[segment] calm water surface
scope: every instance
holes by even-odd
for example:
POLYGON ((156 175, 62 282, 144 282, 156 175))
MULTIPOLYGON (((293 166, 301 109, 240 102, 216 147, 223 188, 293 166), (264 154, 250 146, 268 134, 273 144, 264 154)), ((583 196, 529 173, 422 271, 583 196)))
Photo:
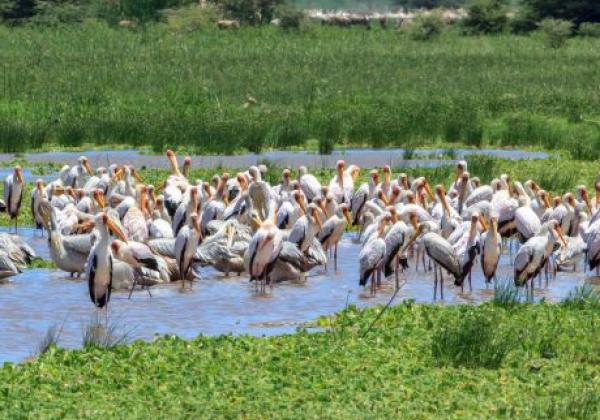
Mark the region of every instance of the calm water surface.
MULTIPOLYGON (((315 269, 306 283, 284 283, 277 285, 265 295, 260 295, 246 277, 225 277, 209 268, 202 270, 203 278, 184 291, 178 283, 152 288, 152 298, 144 291, 135 291, 131 300, 127 300, 127 292, 114 292, 110 305, 110 317, 134 338, 150 340, 157 334, 175 334, 189 339, 198 335, 239 334, 268 335, 294 332, 303 323, 340 310, 349 302, 362 307, 388 302, 394 292, 393 283, 385 283, 375 298, 358 286, 358 261, 359 245, 352 242, 353 234, 344 237, 339 250, 340 257, 338 271, 315 269)), ((50 327, 64 325, 59 346, 75 348, 81 346, 84 327, 97 311, 90 302, 85 281, 71 278, 59 270, 36 269, 28 271, 0 285, 0 361, 18 362, 32 355, 35 347, 50 327)), ((433 302, 433 273, 415 272, 414 262, 404 277, 405 283, 395 299, 395 304, 409 298, 421 302, 433 302)), ((448 278, 445 283, 445 303, 477 303, 493 297, 493 287, 486 288, 480 268, 474 270, 472 293, 466 286, 463 294, 448 278)), ((559 273, 557 279, 551 280, 548 287, 536 288, 536 299, 558 300, 563 298, 576 286, 588 280, 582 273, 559 273)), ((31 229, 20 232, 43 258, 48 258, 46 239, 34 238, 31 229)), ((511 278, 511 267, 506 256, 502 261, 498 278, 511 278)))

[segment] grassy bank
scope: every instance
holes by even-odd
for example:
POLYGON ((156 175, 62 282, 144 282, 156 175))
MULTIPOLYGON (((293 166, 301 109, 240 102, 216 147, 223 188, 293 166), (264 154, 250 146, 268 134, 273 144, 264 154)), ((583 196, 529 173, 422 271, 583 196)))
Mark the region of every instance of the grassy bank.
MULTIPOLYGON (((563 194, 568 191, 574 191, 578 185, 585 185, 592 191, 597 174, 600 167, 600 161, 577 161, 561 157, 546 159, 524 160, 509 160, 475 155, 467 158, 471 175, 480 177, 482 183, 488 183, 494 178, 504 173, 509 174, 513 179, 523 181, 533 179, 545 189, 553 194, 563 194)), ((454 179, 454 166, 450 163, 436 168, 392 168, 394 176, 403 171, 412 177, 426 176, 433 185, 440 183, 448 186, 454 179)), ((140 173, 145 183, 157 186, 161 185, 168 175, 169 171, 157 169, 141 169, 140 173)), ((210 180, 214 174, 225 172, 232 174, 238 173, 238 169, 231 168, 201 169, 190 170, 190 179, 210 180)), ((30 193, 33 183, 29 183, 27 188, 20 218, 20 225, 33 225, 29 204, 30 193)), ((44 164, 31 165, 22 161, 16 161, 10 163, 20 163, 23 167, 30 168, 34 174, 46 174, 58 171, 59 166, 44 164)), ((266 178, 271 184, 275 185, 281 181, 282 168, 276 166, 276 162, 267 162, 269 166, 269 171, 266 178)), ((311 172, 324 184, 328 184, 334 173, 333 169, 318 169, 311 172)), ((368 168, 363 168, 357 183, 367 182, 368 168)), ((8 222, 7 214, 0 214, 0 226, 6 226, 8 222)), ((0 192, 4 189, 1 183, 0 192)))
POLYGON ((104 145, 150 146, 158 152, 171 145, 201 153, 229 153, 241 150, 257 151, 266 148, 301 147, 309 139, 319 139, 323 151, 335 144, 414 147, 444 141, 471 145, 530 146, 571 151, 575 158, 600 158, 600 125, 586 120, 599 120, 600 98, 596 88, 600 82, 600 40, 588 38, 571 39, 563 49, 550 50, 535 36, 462 37, 450 32, 430 42, 417 42, 394 30, 326 28, 313 25, 300 32, 287 32, 274 28, 243 28, 237 31, 176 32, 163 24, 156 24, 134 31, 110 28, 98 22, 54 28, 0 28, 1 47, 0 52, 0 151, 23 151, 55 144, 61 147, 76 147, 86 142, 104 145), (584 154, 578 148, 585 143, 584 154))
POLYGON ((191 341, 165 337, 150 343, 138 342, 106 349, 88 347, 78 352, 53 348, 37 360, 17 366, 6 365, 0 371, 0 409, 6 417, 69 417, 99 415, 145 417, 157 412, 164 416, 182 416, 267 418, 395 417, 447 417, 596 418, 600 413, 600 310, 596 303, 520 305, 507 309, 489 303, 478 306, 448 306, 413 305, 409 302, 390 309, 373 325, 378 308, 361 311, 351 308, 335 317, 322 319, 320 324, 333 327, 329 332, 260 338, 254 337, 200 337, 191 341))

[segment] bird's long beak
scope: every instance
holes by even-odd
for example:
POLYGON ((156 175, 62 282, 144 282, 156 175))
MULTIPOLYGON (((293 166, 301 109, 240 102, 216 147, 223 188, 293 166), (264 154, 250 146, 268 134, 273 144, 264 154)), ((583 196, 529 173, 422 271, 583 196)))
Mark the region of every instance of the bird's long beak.
POLYGON ((117 225, 109 218, 108 218, 106 223, 109 230, 122 241, 127 243, 127 239, 125 235, 117 225))
POLYGON ((417 239, 421 233, 422 229, 422 227, 420 226, 418 226, 415 231, 415 232, 411 238, 409 240, 402 248, 402 249, 399 253, 400 255, 404 253, 417 239))
POLYGON ((352 178, 354 182, 355 182, 358 177, 360 176, 360 168, 356 168, 356 169, 352 171, 352 178))
POLYGON ((430 187, 428 182, 426 180, 424 183, 424 187, 430 199, 430 200, 434 201, 435 199, 435 197, 430 187))
POLYGON ((101 208, 106 208, 106 201, 104 195, 105 194, 98 194, 96 199, 101 208))
POLYGON ((167 157, 169 160, 171 165, 172 171, 173 174, 179 177, 183 177, 179 169, 176 156, 174 152, 170 151, 167 152, 167 157))
POLYGON ((565 248, 567 245, 567 244, 562 232, 562 229, 560 225, 558 225, 555 230, 556 230, 557 235, 559 236, 560 240, 565 248))
POLYGON ((19 168, 19 170, 15 170, 15 175, 17 179, 20 184, 24 184, 24 179, 23 177, 22 172, 19 168))
POLYGON ((83 165, 88 175, 91 176, 93 175, 93 170, 88 160, 87 159, 83 161, 83 165))
POLYGON ((479 222, 483 230, 483 231, 487 231, 489 227, 488 226, 484 216, 483 215, 479 215, 479 222))
POLYGON ((63 195, 65 191, 64 187, 57 187, 59 186, 55 187, 52 190, 53 195, 58 196, 63 195))
POLYGON ((415 213, 411 213, 409 217, 410 222, 414 229, 417 230, 418 228, 418 219, 415 213))
POLYGON ((322 230, 322 223, 320 217, 317 210, 313 212, 313 217, 314 217, 318 227, 319 227, 319 231, 322 230))
POLYGON ((348 210, 349 209, 344 209, 343 211, 345 219, 346 219, 348 226, 349 227, 353 226, 352 225, 352 219, 348 210))
POLYGON ((449 206, 443 186, 439 185, 437 189, 438 189, 440 200, 445 211, 447 216, 450 216, 450 210, 449 206))
POLYGON ((139 173, 136 169, 132 169, 131 171, 132 175, 138 183, 143 183, 143 179, 141 177, 139 173))
POLYGON ((159 193, 163 191, 166 187, 167 183, 168 182, 164 181, 155 189, 155 192, 159 193))
POLYGON ((266 236, 264 240, 263 240, 259 246, 259 250, 261 250, 269 244, 273 239, 274 238, 270 236, 266 236))
POLYGON ((548 209, 552 208, 552 207, 547 194, 545 196, 544 194, 543 200, 546 207, 548 209))
POLYGON ((123 172, 123 169, 121 168, 119 168, 115 173, 112 178, 113 181, 116 182, 120 180, 122 176, 123 172))
POLYGON ((389 205, 389 201, 388 199, 383 192, 380 192, 379 196, 378 198, 387 206, 389 205))
POLYGON ((497 220, 494 216, 494 218, 492 218, 491 222, 491 226, 494 233, 497 233, 497 220))

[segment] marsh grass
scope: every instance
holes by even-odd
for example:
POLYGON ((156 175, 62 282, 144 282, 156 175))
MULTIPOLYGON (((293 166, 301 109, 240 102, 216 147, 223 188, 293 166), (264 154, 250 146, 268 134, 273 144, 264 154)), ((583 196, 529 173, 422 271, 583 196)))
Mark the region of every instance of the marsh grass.
POLYGON ((304 31, 282 31, 275 28, 242 28, 235 32, 204 29, 192 32, 172 28, 169 24, 151 24, 138 31, 119 30, 97 22, 84 24, 50 28, 30 27, 0 29, 0 36, 5 41, 1 56, 3 65, 0 92, 0 151, 14 151, 53 146, 77 147, 85 141, 107 146, 150 146, 156 153, 174 145, 198 153, 234 153, 241 150, 259 151, 268 148, 303 147, 308 138, 320 139, 326 152, 330 142, 347 145, 418 147, 443 141, 474 147, 489 145, 539 147, 572 152, 574 157, 585 159, 600 157, 597 129, 581 122, 585 119, 597 119, 600 103, 591 86, 600 79, 598 66, 600 38, 572 39, 567 47, 551 52, 535 37, 511 36, 461 37, 452 33, 443 33, 433 42, 415 42, 408 35, 389 30, 350 30, 310 25, 304 31), (584 152, 580 152, 573 145, 582 144, 584 152))
POLYGON ((36 357, 40 356, 48 352, 52 348, 57 346, 64 327, 64 321, 60 326, 57 325, 53 325, 48 328, 44 336, 40 339, 35 348, 33 352, 33 356, 36 357))
POLYGON ((494 286, 494 295, 492 301, 495 305, 507 308, 513 307, 517 305, 521 302, 521 294, 519 290, 511 279, 506 278, 501 280, 497 280, 494 286))
POLYGON ((572 290, 571 290, 567 296, 562 302, 563 305, 570 307, 578 307, 576 308, 584 307, 589 305, 600 308, 600 292, 593 286, 589 284, 582 284, 584 285, 577 286, 572 290))
POLYGON ((134 327, 127 327, 125 322, 120 316, 107 315, 97 310, 91 317, 88 323, 84 324, 82 342, 84 348, 95 348, 108 349, 120 345, 129 343, 134 337, 134 327))

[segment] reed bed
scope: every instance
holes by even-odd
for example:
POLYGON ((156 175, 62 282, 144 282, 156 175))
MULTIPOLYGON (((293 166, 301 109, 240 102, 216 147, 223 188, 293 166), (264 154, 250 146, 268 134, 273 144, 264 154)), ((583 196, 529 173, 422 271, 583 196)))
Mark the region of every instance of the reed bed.
POLYGON ((472 146, 530 147, 569 151, 576 160, 600 158, 600 97, 596 88, 600 82, 600 40, 591 38, 573 39, 561 50, 548 50, 538 38, 509 35, 478 37, 462 37, 450 32, 430 42, 419 42, 396 30, 327 28, 311 25, 299 32, 282 31, 277 28, 243 28, 238 31, 205 30, 187 33, 176 32, 164 24, 153 24, 134 31, 112 28, 96 21, 80 25, 14 28, 0 27, 0 150, 12 152, 55 147, 81 147, 85 142, 107 147, 123 146, 148 147, 157 152, 173 146, 197 153, 230 153, 278 148, 305 147, 307 139, 318 139, 319 150, 325 154, 337 145, 421 147, 441 142, 472 146))

